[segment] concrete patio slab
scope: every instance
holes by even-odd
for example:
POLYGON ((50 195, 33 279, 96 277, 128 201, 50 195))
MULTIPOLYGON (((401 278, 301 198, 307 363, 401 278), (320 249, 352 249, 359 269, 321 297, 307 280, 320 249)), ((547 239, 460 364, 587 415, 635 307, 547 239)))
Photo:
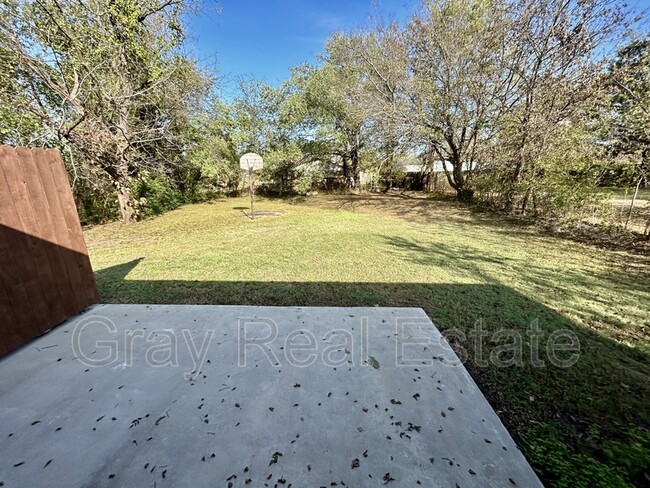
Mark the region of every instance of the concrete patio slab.
POLYGON ((157 305, 98 305, 0 360, 0 484, 5 487, 238 487, 405 486, 450 487, 538 487, 542 485, 457 357, 421 309, 403 308, 309 308, 157 305))

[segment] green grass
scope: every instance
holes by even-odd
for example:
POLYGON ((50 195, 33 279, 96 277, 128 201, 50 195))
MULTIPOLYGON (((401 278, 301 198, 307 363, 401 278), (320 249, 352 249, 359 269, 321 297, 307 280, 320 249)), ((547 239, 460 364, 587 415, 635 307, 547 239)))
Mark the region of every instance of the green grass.
MULTIPOLYGON (((610 187, 606 187, 602 189, 601 194, 610 198, 613 200, 627 200, 628 202, 632 199, 635 192, 635 188, 633 187, 626 188, 610 187)), ((646 202, 650 201, 650 188, 646 188, 640 187, 637 196, 637 200, 642 204, 646 202)))
MULTIPOLYGON (((605 250, 538 233, 532 228, 473 212, 452 202, 394 196, 354 195, 285 200, 259 200, 256 209, 285 211, 282 216, 249 220, 242 215, 247 199, 231 199, 184 207, 159 217, 127 226, 116 222, 84 231, 103 302, 152 303, 212 303, 216 304, 421 306, 441 330, 469 331, 478 321, 490 332, 511 328, 524 335, 532 322, 542 329, 542 345, 553 331, 564 329, 575 332, 580 341, 580 358, 572 368, 532 367, 528 339, 524 336, 522 364, 502 367, 480 365, 473 341, 453 340, 459 353, 468 355, 467 367, 544 482, 557 487, 643 486, 650 477, 650 384, 650 261, 647 256, 605 250)), ((496 338, 492 346, 509 341, 496 338)))

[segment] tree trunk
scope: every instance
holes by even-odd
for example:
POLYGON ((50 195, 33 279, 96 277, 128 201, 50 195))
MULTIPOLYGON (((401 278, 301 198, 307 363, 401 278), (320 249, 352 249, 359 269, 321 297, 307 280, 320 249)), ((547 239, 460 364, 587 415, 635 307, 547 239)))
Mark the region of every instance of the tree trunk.
POLYGON ((347 184, 348 175, 349 171, 348 170, 348 157, 349 156, 346 155, 342 156, 342 171, 343 177, 347 184))
MULTIPOLYGON (((473 199, 474 191, 470 186, 464 173, 463 163, 464 159, 463 154, 454 140, 452 135, 447 135, 445 139, 449 149, 447 152, 448 156, 447 160, 451 166, 451 171, 447 168, 445 154, 443 150, 439 149, 434 142, 433 147, 441 161, 445 175, 449 184, 457 193, 458 200, 464 202, 471 202, 473 199)), ((452 134, 451 127, 449 133, 452 134)))
POLYGON ((386 185, 384 191, 383 189, 383 193, 388 193, 392 186, 392 174, 386 177, 386 185))
POLYGON ((351 153, 351 176, 349 180, 349 187, 354 188, 358 185, 359 171, 359 154, 357 146, 353 146, 351 153))
POLYGON ((140 215, 135 199, 134 199, 130 181, 126 180, 124 181, 120 181, 116 183, 118 198, 118 202, 123 223, 129 223, 137 221, 140 215))
POLYGON ((529 186, 526 191, 522 202, 521 208, 519 213, 522 215, 526 215, 526 213, 528 202, 530 198, 532 190, 530 186, 529 186))
POLYGON ((465 186, 466 187, 460 187, 456 189, 457 195, 458 200, 468 203, 473 201, 474 191, 474 190, 465 186))
POLYGON ((451 175, 447 172, 447 176, 453 180, 453 184, 451 180, 450 182, 451 186, 456 190, 458 200, 465 202, 470 202, 473 200, 474 190, 469 187, 467 180, 463 171, 463 164, 461 159, 452 162, 450 161, 453 167, 451 175))

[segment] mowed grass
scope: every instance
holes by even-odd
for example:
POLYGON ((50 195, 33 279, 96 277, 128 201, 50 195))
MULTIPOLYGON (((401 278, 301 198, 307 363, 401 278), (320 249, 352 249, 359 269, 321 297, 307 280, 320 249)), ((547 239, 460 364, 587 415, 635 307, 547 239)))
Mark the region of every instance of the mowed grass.
MULTIPOLYGON (((114 223, 86 229, 85 234, 103 303, 201 303, 224 304, 406 306, 422 307, 441 330, 453 333, 449 339, 543 481, 549 486, 643 486, 650 478, 650 382, 650 261, 648 256, 609 251, 539 233, 534 229, 473 211, 449 201, 387 195, 344 195, 277 200, 258 199, 256 209, 284 211, 284 215, 251 220, 242 215, 248 199, 229 199, 183 207, 153 219, 129 225, 114 223), (546 349, 548 338, 557 330, 570 330, 581 342, 578 363, 565 369, 551 365, 546 349), (478 324, 487 332, 480 351, 472 334, 478 324), (544 367, 534 366, 531 348, 538 341, 544 367), (541 337, 530 338, 531 327, 539 327, 541 337), (493 335, 508 329, 511 335, 493 335)), ((567 359, 573 351, 559 352, 560 359, 567 359)))

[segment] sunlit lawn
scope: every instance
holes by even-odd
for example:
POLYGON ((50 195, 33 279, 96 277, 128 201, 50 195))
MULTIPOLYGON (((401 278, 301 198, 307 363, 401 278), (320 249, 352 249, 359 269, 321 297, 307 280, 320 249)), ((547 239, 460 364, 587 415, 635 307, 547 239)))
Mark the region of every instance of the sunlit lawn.
POLYGON ((472 212, 451 202, 395 196, 323 196, 286 200, 260 199, 256 209, 284 211, 284 215, 250 220, 243 215, 248 199, 231 199, 187 206, 153 219, 126 226, 117 222, 88 229, 85 233, 103 302, 141 303, 212 303, 216 304, 422 306, 440 330, 469 332, 478 322, 490 332, 513 328, 523 337, 523 364, 502 368, 478 365, 472 340, 454 340, 455 348, 469 353, 468 368, 543 480, 550 486, 622 486, 642 483, 650 471, 650 438, 648 434, 650 394, 650 259, 646 256, 609 251, 539 233, 531 228, 472 212), (561 328, 575 332, 580 341, 580 358, 575 366, 560 370, 547 362, 544 368, 531 367, 529 337, 525 335, 533 323, 539 325, 543 347, 550 333, 561 328))

